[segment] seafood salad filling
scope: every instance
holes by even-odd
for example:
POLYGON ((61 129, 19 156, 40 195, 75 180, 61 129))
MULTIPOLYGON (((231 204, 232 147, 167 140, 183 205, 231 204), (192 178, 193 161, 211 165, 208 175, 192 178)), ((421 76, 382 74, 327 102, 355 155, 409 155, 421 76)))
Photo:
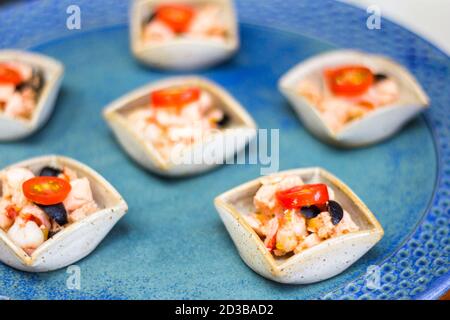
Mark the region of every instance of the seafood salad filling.
POLYGON ((326 69, 319 75, 315 74, 300 82, 298 86, 298 92, 319 111, 326 124, 335 132, 342 130, 348 124, 379 108, 385 107, 397 101, 400 95, 399 85, 396 80, 383 73, 376 73, 367 67, 362 65, 345 65, 326 69))
POLYGON ((255 212, 243 215, 247 222, 263 240, 266 247, 277 257, 295 254, 312 247, 328 239, 359 230, 359 228, 352 219, 349 213, 343 209, 339 203, 334 200, 334 191, 325 184, 305 184, 299 176, 293 175, 288 175, 280 177, 269 177, 262 179, 262 185, 255 194, 253 201, 255 212))
POLYGON ((16 61, 9 61, 7 62, 0 62, 0 114, 13 118, 30 119, 36 107, 40 92, 41 92, 45 82, 43 74, 41 70, 24 63, 16 61))
POLYGON ((223 9, 218 5, 210 4, 193 5, 185 4, 173 4, 163 4, 158 6, 144 24, 143 37, 145 42, 163 42, 175 39, 181 37, 208 39, 214 39, 222 41, 226 39, 227 35, 227 31, 224 19, 223 9))
POLYGON ((85 177, 78 177, 74 171, 66 167, 59 169, 51 167, 44 167, 36 177, 28 168, 14 167, 0 172, 1 189, 0 208, 0 228, 5 231, 12 241, 30 255, 44 242, 69 225, 82 219, 97 211, 98 206, 93 197, 89 180, 85 177))
POLYGON ((180 151, 196 143, 203 141, 228 124, 230 120, 229 116, 220 108, 217 105, 216 99, 207 91, 195 86, 176 86, 154 91, 150 94, 150 105, 136 109, 128 114, 128 120, 137 134, 145 141, 151 144, 165 160, 169 159, 174 151, 180 151))

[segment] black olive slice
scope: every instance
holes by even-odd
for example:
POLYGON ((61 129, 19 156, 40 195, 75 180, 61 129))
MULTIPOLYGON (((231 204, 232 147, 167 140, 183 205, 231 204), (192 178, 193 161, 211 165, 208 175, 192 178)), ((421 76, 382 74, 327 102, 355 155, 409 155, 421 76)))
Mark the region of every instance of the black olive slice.
POLYGON ((151 22, 155 17, 156 15, 154 12, 152 13, 144 19, 143 20, 144 26, 151 22))
POLYGON ((314 218, 318 215, 319 215, 321 211, 317 206, 311 205, 313 206, 306 206, 301 208, 301 210, 300 210, 303 216, 308 219, 314 218))
POLYGON ((343 210, 339 203, 335 202, 337 201, 330 200, 329 202, 328 200, 328 211, 330 214, 333 225, 337 225, 341 220, 343 217, 343 210))
POLYGON ((33 71, 32 77, 28 82, 35 92, 37 93, 41 90, 44 85, 45 82, 44 77, 42 70, 35 68, 33 71))
POLYGON ((50 205, 39 205, 39 206, 48 216, 54 220, 61 226, 62 226, 68 223, 67 212, 63 204, 59 203, 60 204, 50 205))
POLYGON ((380 81, 385 80, 389 77, 387 75, 379 73, 380 74, 375 74, 374 76, 375 82, 379 82, 380 81))
POLYGON ((224 114, 221 120, 217 122, 217 125, 220 127, 225 127, 231 120, 230 116, 229 116, 226 114, 224 114))
POLYGON ((50 167, 45 167, 43 168, 42 168, 39 174, 39 176, 44 176, 57 177, 60 173, 61 175, 62 171, 58 169, 50 167))
POLYGON ((48 239, 49 239, 56 235, 60 230, 56 230, 58 231, 49 231, 48 235, 48 239))
POLYGON ((44 81, 44 76, 43 72, 39 69, 33 69, 32 73, 32 77, 27 81, 26 82, 22 82, 16 86, 16 90, 20 91, 24 91, 26 88, 30 88, 32 90, 37 94, 38 94, 44 85, 45 79, 44 81))

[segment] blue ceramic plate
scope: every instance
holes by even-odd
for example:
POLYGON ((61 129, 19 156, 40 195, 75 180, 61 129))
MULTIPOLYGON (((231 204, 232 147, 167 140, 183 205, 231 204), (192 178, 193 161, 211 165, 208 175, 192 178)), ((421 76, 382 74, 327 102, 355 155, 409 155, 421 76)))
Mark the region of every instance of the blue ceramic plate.
POLYGON ((188 179, 167 180, 148 174, 130 160, 119 147, 101 117, 101 109, 112 100, 141 85, 169 74, 143 68, 133 60, 128 47, 127 6, 126 1, 87 1, 59 0, 10 3, 0 6, 0 46, 32 49, 61 60, 66 65, 66 74, 54 114, 45 128, 32 137, 20 142, 0 145, 0 166, 38 155, 56 153, 76 158, 99 171, 116 187, 129 203, 129 213, 90 256, 77 263, 81 271, 81 290, 71 290, 65 285, 69 275, 65 270, 42 274, 26 274, 0 264, 0 295, 18 299, 114 299, 198 299, 318 299, 371 298, 375 299, 436 298, 449 288, 450 145, 450 93, 448 89, 450 65, 448 56, 417 36, 383 18, 381 30, 367 30, 366 12, 334 1, 271 1, 247 0, 237 2, 241 23, 242 49, 233 60, 214 69, 201 73, 226 87, 251 113, 262 128, 280 128, 280 169, 314 166, 322 166, 340 177, 367 203, 384 227, 385 235, 381 242, 348 270, 333 279, 306 286, 281 285, 267 280, 252 272, 241 260, 213 206, 212 199, 227 189, 259 175, 259 166, 224 166, 208 174, 188 179), (431 110, 411 123, 394 138, 373 147, 353 150, 338 150, 318 142, 303 128, 291 108, 276 89, 277 79, 294 64, 313 55, 337 47, 352 47, 388 55, 408 67, 418 78, 431 98, 431 110), (82 30, 66 29, 67 7, 74 2, 81 7, 82 30), (380 276, 379 287, 368 286, 367 269, 377 271, 380 276))

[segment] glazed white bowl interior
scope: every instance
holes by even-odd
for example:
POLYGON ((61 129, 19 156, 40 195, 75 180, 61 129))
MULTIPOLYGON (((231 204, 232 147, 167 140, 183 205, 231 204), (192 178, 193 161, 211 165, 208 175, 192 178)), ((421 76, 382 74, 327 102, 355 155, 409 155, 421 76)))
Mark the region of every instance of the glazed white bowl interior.
POLYGON ((133 3, 130 14, 130 35, 132 51, 137 58, 143 62, 158 67, 172 69, 189 70, 206 67, 225 59, 238 49, 239 43, 239 39, 236 14, 232 0, 176 0, 170 3, 176 3, 196 5, 211 4, 216 4, 222 8, 225 19, 225 23, 228 33, 225 41, 220 41, 216 39, 200 38, 188 38, 180 37, 166 42, 150 43, 143 42, 143 22, 151 16, 156 6, 163 3, 168 3, 164 0, 138 0, 133 3))
POLYGON ((190 167, 174 163, 169 159, 164 159, 153 145, 135 132, 132 126, 127 119, 128 115, 135 110, 149 105, 149 97, 151 92, 156 90, 179 85, 190 85, 198 87, 210 93, 213 99, 214 105, 221 109, 230 117, 230 121, 225 128, 218 133, 213 134, 203 145, 193 145, 186 148, 179 158, 193 158, 193 153, 202 152, 204 146, 211 145, 220 145, 221 141, 226 140, 230 136, 243 135, 242 145, 238 146, 229 154, 225 154, 226 158, 231 157, 250 141, 256 134, 256 124, 250 116, 236 100, 232 97, 222 88, 206 79, 192 76, 186 77, 174 77, 156 82, 138 89, 115 101, 105 108, 104 115, 106 119, 114 131, 122 145, 134 159, 146 167, 164 173, 171 172, 175 175, 180 174, 185 174, 187 171, 193 174, 207 169, 206 166, 199 165, 190 167))
POLYGON ((0 50, 0 62, 5 61, 13 61, 22 62, 39 69, 43 72, 45 80, 44 85, 39 95, 36 107, 30 119, 15 118, 7 117, 0 112, 0 140, 10 140, 22 138, 32 133, 45 123, 49 117, 53 109, 54 105, 61 83, 63 77, 64 69, 63 65, 58 61, 52 58, 38 54, 30 52, 14 50, 0 50))
MULTIPOLYGON (((299 175, 306 184, 317 183, 325 183, 333 189, 335 194, 335 199, 351 216, 360 229, 359 231, 328 239, 313 247, 296 254, 277 257, 271 254, 265 247, 263 241, 241 216, 254 212, 253 197, 262 184, 259 179, 254 180, 226 192, 216 198, 215 204, 243 260, 255 271, 272 280, 284 283, 311 283, 329 278, 343 271, 355 261, 383 237, 383 229, 372 213, 354 193, 343 183, 325 170, 318 168, 307 168, 280 172, 279 175, 290 174, 299 175), (340 256, 336 265, 325 265, 333 263, 330 258, 334 254, 326 251, 339 249, 350 244, 358 243, 360 238, 362 247, 355 251, 355 255, 351 258, 345 257, 347 263, 343 263, 340 256), (326 257, 328 262, 318 261, 322 266, 317 266, 310 262, 319 257, 326 257), (245 248, 249 241, 253 249, 245 248), (301 264, 307 265, 306 270, 302 269, 301 264), (291 274, 286 270, 292 270, 291 274)), ((345 250, 352 251, 352 247, 345 250)))
POLYGON ((279 81, 279 87, 281 91, 291 102, 306 126, 314 133, 325 140, 331 140, 335 142, 342 142, 351 146, 364 145, 379 141, 394 133, 404 124, 413 117, 428 107, 429 103, 429 98, 412 74, 399 64, 385 57, 352 50, 337 50, 315 56, 300 63, 285 74, 279 81), (351 122, 338 132, 333 132, 324 121, 319 111, 298 92, 299 83, 306 78, 322 83, 322 73, 323 69, 350 64, 358 64, 365 65, 376 73, 382 73, 398 82, 400 95, 395 103, 377 109, 367 114, 360 119, 351 122))
MULTIPOLYGON (((72 159, 59 156, 43 156, 8 166, 3 170, 13 167, 26 167, 36 174, 45 166, 60 168, 66 166, 75 171, 79 177, 86 177, 90 182, 94 200, 99 205, 99 210, 84 219, 69 225, 38 247, 30 256, 13 242, 4 231, 0 228, 0 256, 3 262, 17 269, 34 272, 49 271, 64 267, 82 258, 94 250, 107 233, 126 212, 127 204, 116 190, 102 177, 92 169, 72 159), (80 241, 79 236, 85 237, 87 241, 80 241)), ((0 197, 2 194, 2 186, 0 181, 0 197)))

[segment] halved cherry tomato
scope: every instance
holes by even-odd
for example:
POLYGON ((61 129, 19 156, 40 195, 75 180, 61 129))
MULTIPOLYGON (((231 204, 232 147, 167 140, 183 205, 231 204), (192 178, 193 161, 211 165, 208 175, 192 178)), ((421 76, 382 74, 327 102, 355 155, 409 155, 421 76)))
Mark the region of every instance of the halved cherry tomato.
POLYGON ((276 197, 277 201, 286 209, 297 209, 303 207, 315 205, 321 207, 319 206, 324 206, 329 199, 328 190, 326 184, 309 184, 295 187, 285 190, 276 192, 276 197))
POLYGON ((160 5, 156 10, 156 18, 163 22, 168 26, 175 32, 179 33, 186 32, 189 27, 193 17, 194 17, 194 10, 190 6, 179 4, 160 5))
POLYGON ((17 71, 6 64, 0 64, 0 84, 11 84, 16 85, 20 84, 23 80, 21 74, 17 71))
POLYGON ((57 204, 63 202, 71 191, 71 187, 70 183, 63 179, 55 177, 41 176, 43 177, 36 177, 28 180, 24 182, 22 187, 25 197, 29 200, 35 203, 43 205, 52 205, 57 204))
POLYGON ((181 107, 192 102, 197 101, 200 97, 200 89, 196 87, 177 87, 173 88, 165 89, 155 91, 151 93, 151 102, 154 107, 181 107))
POLYGON ((374 76, 371 70, 366 67, 357 65, 352 65, 348 66, 340 67, 338 68, 325 70, 325 76, 327 80, 329 86, 332 92, 337 95, 346 96, 355 96, 360 95, 366 92, 374 82, 374 76))

